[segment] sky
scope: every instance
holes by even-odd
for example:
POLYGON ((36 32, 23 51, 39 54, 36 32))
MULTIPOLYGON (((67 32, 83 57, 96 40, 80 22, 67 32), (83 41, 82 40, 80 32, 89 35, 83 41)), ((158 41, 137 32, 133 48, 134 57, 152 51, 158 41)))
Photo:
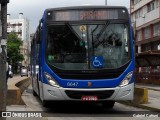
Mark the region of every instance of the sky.
MULTIPOLYGON (((105 5, 105 0, 10 0, 10 3, 8 5, 8 14, 11 14, 11 17, 9 18, 18 18, 18 14, 21 13, 23 13, 25 18, 29 19, 30 23, 30 33, 34 33, 38 24, 38 22, 41 18, 44 10, 48 8, 64 7, 69 6, 73 6, 90 5, 105 5)), ((109 6, 126 6, 128 9, 130 5, 130 0, 107 0, 108 7, 109 6)))

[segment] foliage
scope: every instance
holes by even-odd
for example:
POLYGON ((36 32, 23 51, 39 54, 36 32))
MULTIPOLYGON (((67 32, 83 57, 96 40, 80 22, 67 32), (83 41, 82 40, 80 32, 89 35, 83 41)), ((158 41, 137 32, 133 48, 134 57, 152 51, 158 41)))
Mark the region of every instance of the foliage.
POLYGON ((10 33, 7 38, 7 54, 9 58, 9 62, 8 60, 9 64, 11 64, 11 66, 12 64, 14 71, 17 67, 18 62, 25 60, 24 59, 23 55, 20 53, 20 47, 22 44, 22 42, 15 33, 10 33))

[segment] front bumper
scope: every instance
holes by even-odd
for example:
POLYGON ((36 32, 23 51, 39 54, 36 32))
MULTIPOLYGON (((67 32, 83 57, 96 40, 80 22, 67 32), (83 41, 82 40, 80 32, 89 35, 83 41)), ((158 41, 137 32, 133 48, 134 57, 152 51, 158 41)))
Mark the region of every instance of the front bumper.
POLYGON ((56 100, 54 101, 63 100, 74 100, 78 101, 82 100, 79 98, 75 99, 70 97, 66 94, 66 91, 74 91, 75 93, 78 92, 76 93, 81 93, 81 92, 85 94, 85 92, 88 93, 93 93, 93 95, 95 90, 97 94, 97 95, 101 92, 107 92, 111 94, 105 98, 99 99, 98 99, 99 101, 108 100, 116 100, 114 101, 123 100, 133 100, 134 90, 134 83, 132 83, 128 85, 123 87, 108 88, 104 88, 88 89, 84 89, 68 88, 56 88, 52 86, 45 84, 43 84, 43 98, 41 99, 48 101, 56 100), (110 93, 110 91, 115 91, 112 93, 110 93))

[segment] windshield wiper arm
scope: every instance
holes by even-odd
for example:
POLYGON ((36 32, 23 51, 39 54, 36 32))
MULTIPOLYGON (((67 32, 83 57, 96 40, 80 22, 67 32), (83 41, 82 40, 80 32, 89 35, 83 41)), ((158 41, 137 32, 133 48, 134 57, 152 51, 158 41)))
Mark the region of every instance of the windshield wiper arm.
POLYGON ((81 41, 83 40, 80 38, 80 37, 75 31, 69 23, 67 23, 69 22, 65 23, 69 28, 74 35, 81 41))
POLYGON ((99 41, 99 37, 100 38, 102 34, 108 26, 110 23, 110 21, 107 21, 105 26, 101 29, 99 35, 98 33, 93 43, 93 48, 97 48, 96 47, 100 45, 98 44, 100 44, 104 41, 99 41))
POLYGON ((91 31, 92 39, 91 37, 92 47, 92 52, 93 50, 92 54, 94 55, 94 45, 93 38, 94 40, 93 35, 94 31, 95 32, 99 25, 97 25, 94 30, 91 31))

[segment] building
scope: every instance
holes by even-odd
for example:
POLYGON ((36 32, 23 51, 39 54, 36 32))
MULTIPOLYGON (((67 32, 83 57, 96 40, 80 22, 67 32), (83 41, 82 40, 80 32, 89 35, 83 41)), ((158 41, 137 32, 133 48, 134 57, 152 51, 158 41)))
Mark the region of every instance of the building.
MULTIPOLYGON (((160 76, 159 71, 160 73, 160 67, 158 63, 159 63, 160 47, 160 0, 130 0, 130 8, 131 20, 132 22, 135 35, 135 50, 137 54, 138 52, 138 56, 141 56, 141 59, 139 59, 139 63, 142 63, 144 66, 144 63, 148 63, 150 64, 144 67, 137 67, 135 70, 135 77, 136 83, 154 84, 158 85, 159 84, 160 76), (142 57, 143 55, 143 59, 142 57)), ((138 58, 136 56, 136 63, 138 58)))
POLYGON ((22 53, 24 57, 24 61, 21 62, 23 63, 19 63, 23 66, 28 66, 29 64, 29 50, 28 48, 30 47, 28 47, 30 43, 30 35, 29 31, 30 33, 29 28, 30 28, 29 25, 30 27, 29 20, 26 18, 24 18, 23 13, 19 13, 19 18, 17 19, 12 19, 10 14, 7 14, 7 33, 13 32, 17 34, 18 36, 23 42, 22 46, 20 47, 21 55, 22 53))
POLYGON ((13 32, 15 32, 22 41, 28 41, 30 39, 29 36, 29 20, 28 19, 23 17, 23 13, 19 13, 19 18, 17 19, 11 19, 11 15, 9 14, 7 14, 7 31, 8 33, 13 32))
MULTIPOLYGON (((135 32, 135 49, 136 53, 140 53, 148 51, 160 50, 160 0, 130 0, 130 11, 131 19, 133 26, 133 28, 135 32)), ((160 67, 158 66, 156 67, 146 68, 138 69, 141 71, 160 71, 160 67)))

